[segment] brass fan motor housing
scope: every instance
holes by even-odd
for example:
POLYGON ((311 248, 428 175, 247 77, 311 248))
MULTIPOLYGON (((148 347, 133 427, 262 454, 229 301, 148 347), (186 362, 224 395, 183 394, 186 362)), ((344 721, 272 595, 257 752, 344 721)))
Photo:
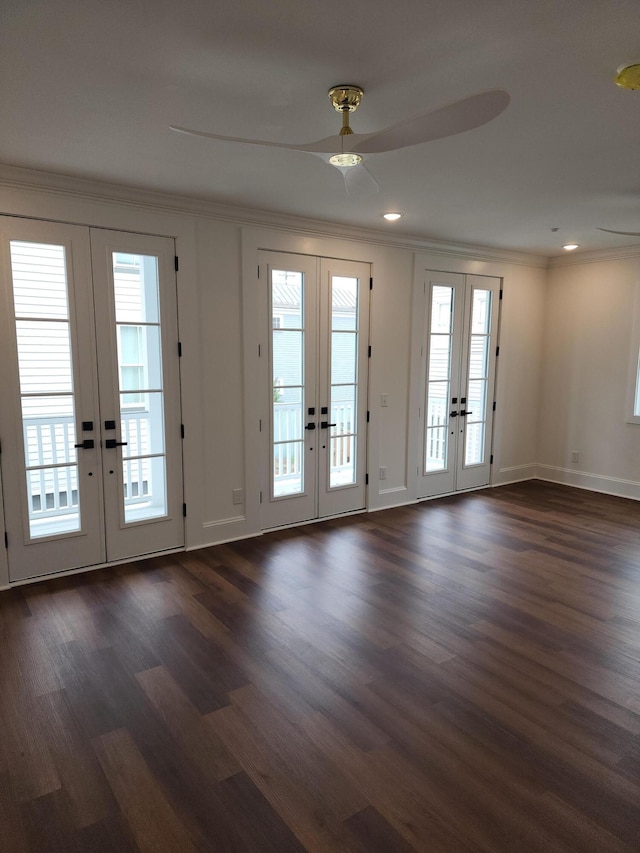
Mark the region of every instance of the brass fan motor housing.
POLYGON ((365 91, 361 87, 351 84, 341 84, 333 87, 329 90, 328 95, 335 110, 339 112, 354 112, 360 104, 365 91))
POLYGON ((630 65, 624 66, 618 69, 615 81, 618 86, 630 90, 640 90, 640 63, 635 63, 630 65))

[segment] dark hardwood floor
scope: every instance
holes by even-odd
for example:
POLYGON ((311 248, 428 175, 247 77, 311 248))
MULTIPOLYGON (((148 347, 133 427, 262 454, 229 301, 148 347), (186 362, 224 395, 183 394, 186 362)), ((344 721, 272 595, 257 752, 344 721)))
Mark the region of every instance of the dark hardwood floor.
POLYGON ((7 853, 254 851, 446 851, 604 851, 640 851, 640 504, 536 481, 283 531, 259 538, 16 589, 0 594, 0 852, 7 853))

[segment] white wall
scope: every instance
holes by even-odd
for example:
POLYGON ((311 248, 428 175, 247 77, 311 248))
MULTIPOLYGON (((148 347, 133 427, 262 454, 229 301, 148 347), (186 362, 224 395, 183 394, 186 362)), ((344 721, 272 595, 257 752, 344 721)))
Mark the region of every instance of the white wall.
POLYGON ((513 255, 464 247, 442 247, 416 240, 396 240, 378 234, 248 212, 223 210, 203 203, 18 171, 19 182, 0 167, 0 212, 175 237, 180 261, 178 284, 180 332, 183 344, 182 375, 183 418, 186 431, 184 450, 188 548, 253 534, 259 530, 257 443, 251 439, 250 426, 256 416, 247 359, 254 350, 257 337, 253 291, 258 248, 371 262, 375 285, 371 301, 369 399, 371 418, 368 442, 369 510, 415 500, 417 452, 410 412, 420 389, 412 386, 412 312, 416 256, 425 267, 499 276, 504 279, 494 450, 493 483, 532 476, 536 457, 536 420, 539 407, 540 374, 546 270, 513 255), (232 505, 232 490, 245 489, 245 506, 232 505), (381 464, 387 467, 387 479, 379 483, 376 475, 381 464), (389 406, 380 408, 380 394, 388 394, 389 406))
POLYGON ((626 423, 626 398, 629 379, 629 362, 635 291, 640 281, 640 257, 560 266, 549 271, 546 313, 546 328, 543 352, 543 392, 538 429, 538 475, 544 478, 640 499, 640 425, 626 423), (579 463, 571 463, 571 453, 579 451, 579 463))

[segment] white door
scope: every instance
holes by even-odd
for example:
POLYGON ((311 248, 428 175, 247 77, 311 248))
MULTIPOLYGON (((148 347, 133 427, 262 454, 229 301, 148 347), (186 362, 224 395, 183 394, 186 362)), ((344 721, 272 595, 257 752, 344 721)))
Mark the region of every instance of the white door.
POLYGON ((99 231, 67 225, 1 217, 0 222, 2 313, 0 320, 0 440, 10 581, 19 580, 175 547, 183 543, 180 428, 173 240, 99 231))
POLYGON ((499 313, 500 279, 492 277, 428 271, 424 287, 423 389, 424 397, 420 412, 420 425, 422 444, 418 481, 418 497, 425 497, 478 487, 489 483, 497 336, 499 313))
POLYGON ((366 501, 366 441, 369 293, 370 266, 362 263, 264 252, 260 254, 260 311, 265 337, 260 352, 265 395, 261 425, 262 471, 262 526, 266 528, 363 509, 366 501))

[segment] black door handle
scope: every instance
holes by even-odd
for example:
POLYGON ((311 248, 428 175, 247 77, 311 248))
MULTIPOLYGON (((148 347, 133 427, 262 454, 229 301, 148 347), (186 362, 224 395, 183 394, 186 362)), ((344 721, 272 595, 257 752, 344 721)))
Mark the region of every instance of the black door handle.
POLYGON ((336 423, 329 423, 326 421, 322 421, 320 427, 322 429, 326 429, 330 427, 333 427, 337 425, 336 423))
POLYGON ((94 439, 86 439, 79 443, 74 445, 75 448, 84 449, 94 449, 94 439))
POLYGON ((458 416, 458 412, 457 411, 453 411, 449 413, 449 417, 452 418, 454 418, 458 416))
POLYGON ((465 416, 473 414, 473 412, 471 411, 462 410, 460 413, 461 416, 465 416))
POLYGON ((314 430, 316 429, 316 425, 314 422, 310 422, 305 427, 304 426, 305 430, 314 430))
POLYGON ((124 446, 128 444, 128 442, 119 442, 115 439, 108 439, 104 442, 107 449, 112 449, 119 446, 124 446))

